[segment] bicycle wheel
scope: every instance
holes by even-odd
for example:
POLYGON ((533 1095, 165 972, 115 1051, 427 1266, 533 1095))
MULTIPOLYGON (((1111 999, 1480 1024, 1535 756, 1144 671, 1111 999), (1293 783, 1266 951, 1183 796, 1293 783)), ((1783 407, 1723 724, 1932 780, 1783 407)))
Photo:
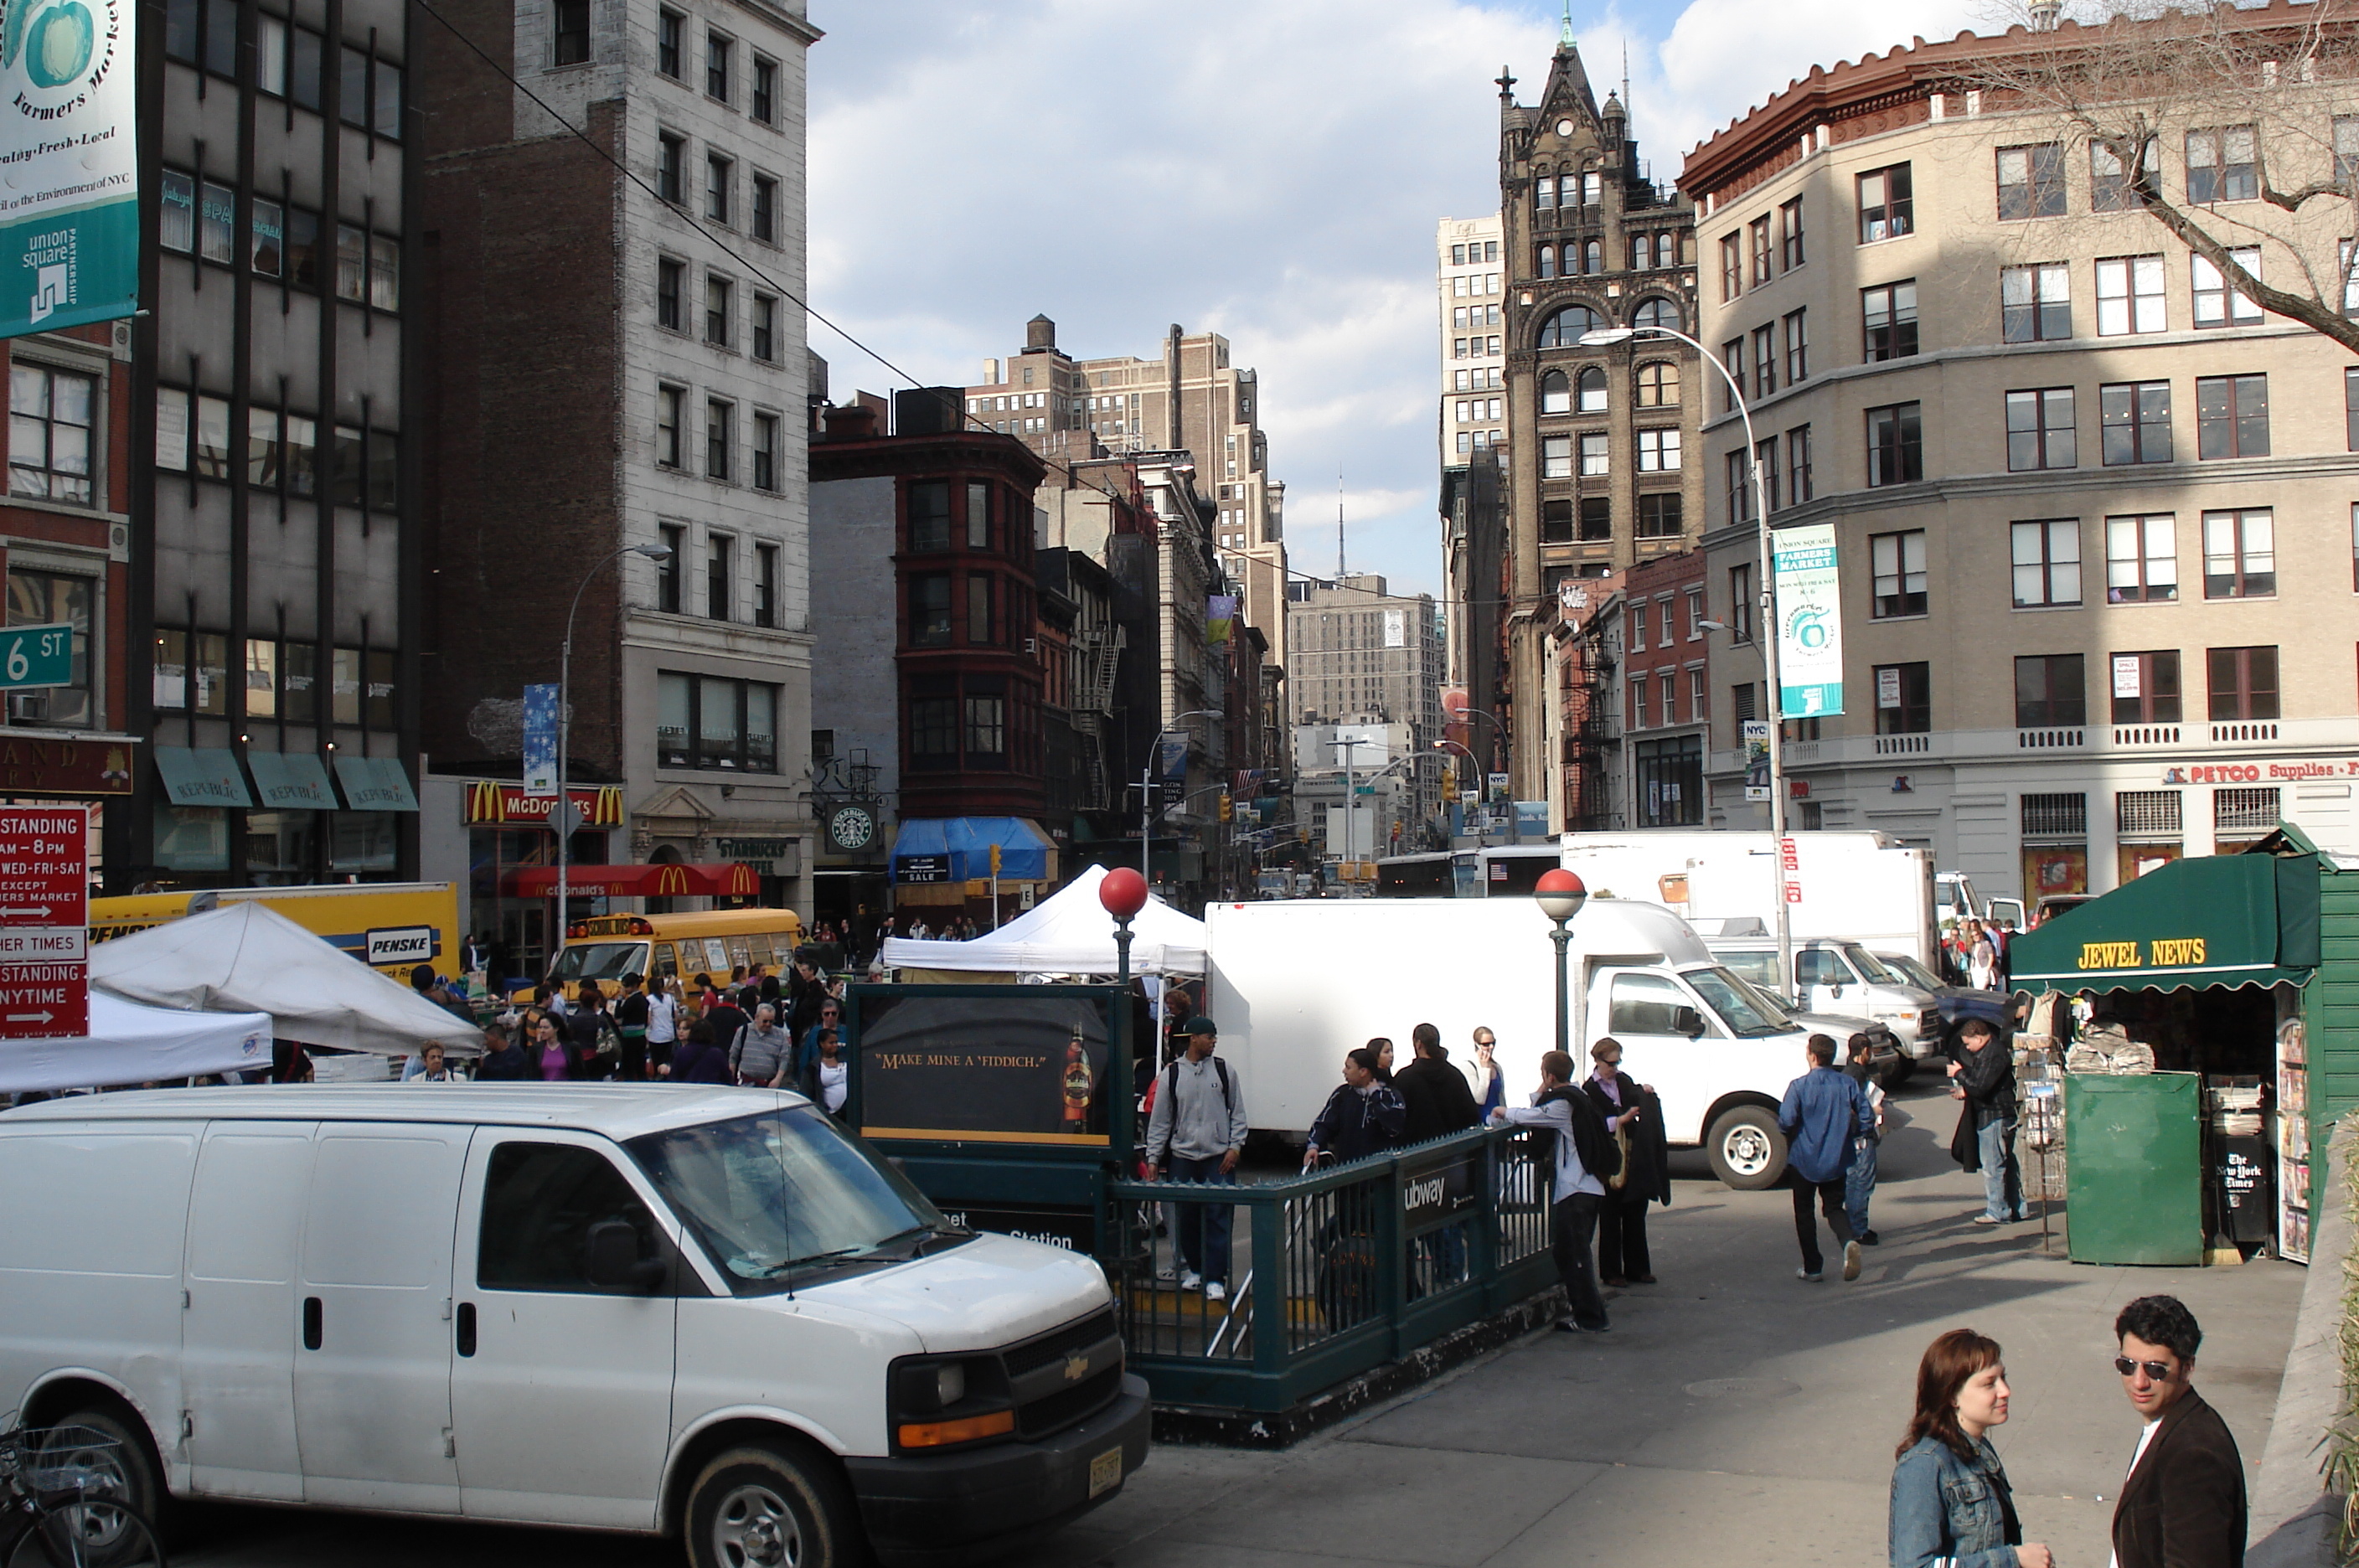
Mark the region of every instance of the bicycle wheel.
POLYGON ((46 1504, 7 1556, 5 1568, 164 1568, 165 1556, 156 1535, 143 1517, 124 1503, 103 1497, 46 1504))

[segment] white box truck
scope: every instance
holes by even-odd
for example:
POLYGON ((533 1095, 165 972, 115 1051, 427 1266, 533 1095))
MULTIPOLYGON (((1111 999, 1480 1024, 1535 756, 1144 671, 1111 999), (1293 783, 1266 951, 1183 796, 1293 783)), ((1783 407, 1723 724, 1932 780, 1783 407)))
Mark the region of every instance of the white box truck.
MULTIPOLYGON (((1433 1022, 1457 1065, 1471 1063, 1473 1029, 1491 1028, 1512 1105, 1538 1087, 1538 1059, 1556 1043, 1552 926, 1529 899, 1393 899, 1226 903, 1207 907, 1209 1012, 1221 1029, 1221 1052, 1238 1065, 1252 1127, 1303 1133, 1340 1081, 1343 1053, 1381 1034, 1405 1062, 1414 1025, 1433 1022)), ((1864 1020, 1794 1013, 1717 964, 1693 930, 1672 911, 1650 902, 1592 898, 1570 924, 1571 1048, 1585 1072, 1590 1044, 1609 1033, 1625 1046, 1625 1070, 1659 1094, 1671 1145, 1705 1148, 1716 1175, 1733 1188, 1770 1187, 1784 1171, 1786 1149, 1775 1115, 1787 1085, 1807 1069, 1802 1048, 1808 1033, 1876 1032, 1885 1068, 1897 1059, 1890 1035, 1864 1020)))
MULTIPOLYGON (((1705 935, 1721 934, 1721 920, 1756 919, 1773 931, 1778 896, 1776 847, 1772 835, 1763 832, 1652 830, 1644 832, 1566 833, 1560 843, 1560 864, 1579 875, 1592 894, 1658 901, 1695 923, 1705 935)), ((1881 832, 1793 832, 1796 867, 1788 874, 1788 907, 1793 937, 1854 940, 1875 951, 1904 952, 1932 966, 1937 931, 1931 852, 1906 845, 1881 832)))

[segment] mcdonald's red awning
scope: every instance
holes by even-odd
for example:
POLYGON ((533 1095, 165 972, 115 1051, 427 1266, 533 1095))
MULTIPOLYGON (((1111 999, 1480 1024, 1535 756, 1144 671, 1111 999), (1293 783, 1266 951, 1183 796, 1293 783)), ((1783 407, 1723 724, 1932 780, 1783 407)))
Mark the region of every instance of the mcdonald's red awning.
MULTIPOLYGON (((578 865, 568 868, 568 894, 582 897, 753 897, 760 891, 759 877, 741 862, 708 864, 578 865)), ((502 878, 502 894, 512 897, 554 897, 557 887, 557 867, 535 866, 514 869, 502 878)))

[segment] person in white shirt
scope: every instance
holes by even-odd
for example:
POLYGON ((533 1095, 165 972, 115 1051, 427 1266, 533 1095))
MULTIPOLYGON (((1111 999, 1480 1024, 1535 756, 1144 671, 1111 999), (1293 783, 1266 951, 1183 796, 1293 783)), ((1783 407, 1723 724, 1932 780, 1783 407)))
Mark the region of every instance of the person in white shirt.
POLYGON ((1586 1168, 1580 1154, 1578 1119, 1585 1116, 1595 1125, 1593 1140, 1604 1138, 1601 1118, 1584 1092, 1574 1083, 1575 1068, 1570 1054, 1551 1050, 1540 1058, 1540 1086, 1530 1108, 1500 1107, 1491 1112, 1491 1125, 1542 1127, 1554 1131, 1554 1181, 1550 1218, 1554 1255, 1571 1315, 1555 1325, 1561 1332, 1606 1333, 1610 1324, 1598 1282, 1592 1244, 1604 1192, 1603 1182, 1586 1168))
POLYGON ((419 1052, 409 1059, 404 1070, 402 1082, 435 1084, 446 1084, 457 1082, 457 1075, 449 1069, 445 1058, 445 1048, 441 1043, 429 1041, 423 1045, 419 1052))
POLYGON ((668 976, 658 975, 648 979, 647 998, 647 1045, 650 1074, 660 1076, 668 1067, 679 1034, 680 1009, 678 998, 671 994, 671 983, 668 976))

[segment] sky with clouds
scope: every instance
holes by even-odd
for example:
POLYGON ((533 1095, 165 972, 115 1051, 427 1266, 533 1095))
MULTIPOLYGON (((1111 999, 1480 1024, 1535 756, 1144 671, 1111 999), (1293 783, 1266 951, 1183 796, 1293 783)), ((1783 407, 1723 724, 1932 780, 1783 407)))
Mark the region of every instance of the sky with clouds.
MULTIPOLYGON (((1540 91, 1561 24, 1561 6, 1540 0, 1203 0, 1151 7, 1127 0, 810 0, 810 16, 828 35, 810 51, 810 293, 814 309, 922 384, 962 385, 979 379, 983 359, 1020 350, 1027 319, 1045 312, 1075 356, 1156 353, 1168 323, 1225 334, 1236 364, 1258 368, 1273 474, 1288 484, 1288 537, 1296 571, 1332 572, 1336 485, 1341 474, 1353 569, 1383 572, 1396 591, 1438 591, 1434 223, 1496 209, 1496 75, 1508 64, 1526 103, 1540 91)), ((1656 179, 1670 180, 1687 149, 1811 67, 1991 22, 1992 0, 1574 1, 1572 26, 1599 95, 1629 71, 1635 135, 1656 179)), ((829 361, 834 397, 907 383, 817 321, 811 346, 829 361)))

